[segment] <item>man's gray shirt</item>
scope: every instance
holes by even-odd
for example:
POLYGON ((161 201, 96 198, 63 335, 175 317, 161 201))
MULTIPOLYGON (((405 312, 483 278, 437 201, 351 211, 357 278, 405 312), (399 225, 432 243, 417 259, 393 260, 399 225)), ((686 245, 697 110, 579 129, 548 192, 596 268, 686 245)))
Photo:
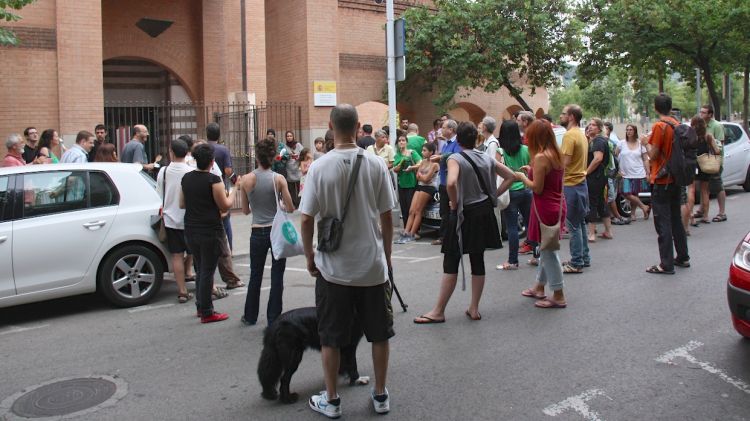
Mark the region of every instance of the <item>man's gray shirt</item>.
POLYGON ((121 154, 121 162, 126 163, 135 163, 146 164, 148 163, 148 159, 146 154, 144 145, 139 141, 135 139, 131 139, 125 146, 121 154))

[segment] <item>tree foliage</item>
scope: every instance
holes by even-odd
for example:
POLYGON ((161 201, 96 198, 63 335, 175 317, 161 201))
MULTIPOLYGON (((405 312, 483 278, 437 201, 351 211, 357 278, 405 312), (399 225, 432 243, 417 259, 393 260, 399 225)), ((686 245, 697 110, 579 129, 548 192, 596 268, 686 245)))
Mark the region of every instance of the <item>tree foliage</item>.
MULTIPOLYGON (((36 0, 0 0, 0 22, 11 22, 20 20, 22 17, 13 12, 17 11, 36 0)), ((18 40, 13 32, 9 28, 0 27, 0 46, 5 45, 17 45, 18 40)))
POLYGON ((579 18, 587 24, 590 47, 581 57, 581 75, 587 80, 592 81, 602 76, 610 65, 618 65, 629 70, 629 74, 648 74, 663 78, 670 71, 677 71, 684 75, 691 75, 694 68, 699 68, 707 85, 709 95, 718 115, 720 115, 721 100, 714 78, 732 59, 732 52, 725 40, 729 28, 746 26, 746 21, 741 23, 741 15, 738 10, 747 9, 746 0, 664 0, 660 1, 646 0, 584 0, 578 11, 579 18))
POLYGON ((555 72, 564 68, 564 58, 579 46, 578 23, 572 19, 567 0, 434 0, 436 11, 423 7, 410 8, 404 13, 407 23, 407 80, 399 85, 400 95, 408 94, 412 89, 436 92, 434 103, 439 106, 447 106, 461 88, 479 88, 491 93, 505 87, 524 109, 531 109, 521 95, 525 86, 540 86, 548 86, 555 82, 555 72))

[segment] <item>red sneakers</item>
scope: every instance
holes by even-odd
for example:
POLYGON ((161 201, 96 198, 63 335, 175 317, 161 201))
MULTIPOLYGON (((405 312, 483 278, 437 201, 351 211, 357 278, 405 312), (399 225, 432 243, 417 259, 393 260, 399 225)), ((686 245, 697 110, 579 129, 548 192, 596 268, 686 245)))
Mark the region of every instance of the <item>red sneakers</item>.
POLYGON ((533 247, 527 243, 523 243, 519 249, 518 252, 519 255, 533 254, 533 247))
POLYGON ((224 313, 222 313, 214 312, 213 314, 209 316, 205 316, 201 317, 201 323, 210 323, 223 321, 228 319, 229 318, 228 314, 224 313))

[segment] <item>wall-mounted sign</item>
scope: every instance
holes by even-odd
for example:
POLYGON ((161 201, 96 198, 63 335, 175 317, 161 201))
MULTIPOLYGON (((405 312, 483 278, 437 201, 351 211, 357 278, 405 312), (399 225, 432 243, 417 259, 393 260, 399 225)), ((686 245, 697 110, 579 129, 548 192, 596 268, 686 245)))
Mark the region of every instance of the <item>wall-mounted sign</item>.
POLYGON ((314 106, 319 106, 323 107, 328 106, 337 106, 336 85, 336 81, 314 81, 313 84, 314 102, 314 106))

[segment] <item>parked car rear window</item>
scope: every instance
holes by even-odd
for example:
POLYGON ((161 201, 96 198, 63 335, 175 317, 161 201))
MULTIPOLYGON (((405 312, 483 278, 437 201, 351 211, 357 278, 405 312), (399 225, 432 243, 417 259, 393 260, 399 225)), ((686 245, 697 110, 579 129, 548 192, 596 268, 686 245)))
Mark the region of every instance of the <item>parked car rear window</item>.
POLYGON ((89 172, 90 188, 90 207, 101 207, 119 204, 119 195, 116 188, 106 174, 99 172, 89 172))
POLYGON ((742 137, 742 131, 740 127, 727 124, 729 125, 724 125, 725 133, 725 139, 724 144, 730 144, 738 140, 742 137))

